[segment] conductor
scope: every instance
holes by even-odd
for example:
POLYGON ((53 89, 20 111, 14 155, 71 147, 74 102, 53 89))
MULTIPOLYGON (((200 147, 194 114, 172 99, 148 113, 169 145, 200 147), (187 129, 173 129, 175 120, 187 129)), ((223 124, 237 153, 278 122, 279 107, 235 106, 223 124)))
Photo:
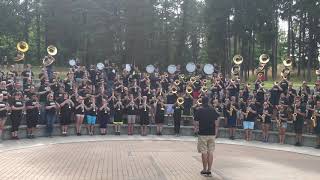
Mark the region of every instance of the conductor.
POLYGON ((202 105, 196 112, 195 116, 195 120, 199 122, 198 143, 197 148, 199 153, 201 153, 202 158, 203 168, 200 174, 204 176, 212 176, 211 170, 213 162, 213 153, 215 149, 215 121, 218 119, 219 115, 214 108, 213 108, 208 105, 209 99, 208 97, 203 97, 202 100, 202 105))

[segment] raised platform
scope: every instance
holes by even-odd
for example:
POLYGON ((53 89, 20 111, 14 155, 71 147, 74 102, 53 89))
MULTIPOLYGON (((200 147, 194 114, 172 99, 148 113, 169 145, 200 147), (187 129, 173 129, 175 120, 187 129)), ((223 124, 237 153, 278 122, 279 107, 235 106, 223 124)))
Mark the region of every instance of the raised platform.
MULTIPOLYGON (((316 144, 316 136, 312 135, 303 135, 303 145, 305 146, 314 147, 316 144)), ((192 136, 194 135, 192 126, 181 126, 181 130, 180 132, 181 136, 192 136)), ((45 132, 46 125, 38 125, 37 131, 35 134, 36 137, 43 137, 46 135, 45 132)), ((270 131, 269 142, 271 143, 278 143, 278 131, 270 131)), ((286 144, 291 144, 291 145, 295 144, 295 134, 287 132, 286 135, 286 144)), ((173 126, 167 126, 167 125, 163 127, 163 135, 174 135, 174 130, 173 126)), ((229 136, 227 128, 219 128, 218 138, 228 138, 229 136)), ((253 130, 253 140, 260 141, 262 140, 262 130, 253 130)), ((10 131, 10 126, 7 126, 3 133, 3 139, 6 140, 10 139, 11 136, 10 131)), ((26 138, 26 126, 22 125, 24 126, 20 126, 19 135, 20 138, 26 138)), ((60 136, 61 134, 60 125, 56 124, 54 127, 53 136, 60 136)), ((244 129, 236 129, 236 139, 242 139, 244 136, 244 129)), ((148 134, 156 134, 156 125, 148 125, 149 130, 148 134)), ((70 125, 68 131, 68 135, 75 135, 76 130, 75 129, 75 125, 70 125)), ((113 125, 108 125, 107 132, 110 136, 114 134, 114 130, 113 125)), ((121 134, 127 134, 127 125, 123 125, 121 129, 121 134)), ((134 134, 140 134, 140 126, 135 124, 134 134)), ((82 134, 86 135, 87 133, 86 126, 82 124, 82 134)), ((99 125, 96 125, 95 134, 99 134, 99 125)))

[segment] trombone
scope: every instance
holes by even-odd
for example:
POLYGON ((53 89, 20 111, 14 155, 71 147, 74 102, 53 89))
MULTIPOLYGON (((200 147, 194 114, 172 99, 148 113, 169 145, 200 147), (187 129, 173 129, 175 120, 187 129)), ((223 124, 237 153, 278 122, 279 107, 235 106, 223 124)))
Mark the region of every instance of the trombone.
POLYGON ((191 86, 187 86, 186 88, 186 92, 187 94, 191 94, 193 92, 193 88, 191 86))

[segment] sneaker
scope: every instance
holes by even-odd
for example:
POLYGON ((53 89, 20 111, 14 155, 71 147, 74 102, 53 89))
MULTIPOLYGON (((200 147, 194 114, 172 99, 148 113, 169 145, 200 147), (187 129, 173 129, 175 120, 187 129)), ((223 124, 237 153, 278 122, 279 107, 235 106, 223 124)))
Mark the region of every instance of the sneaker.
POLYGON ((202 170, 200 173, 200 174, 205 176, 206 174, 207 176, 207 172, 202 170))
POLYGON ((212 175, 211 171, 209 171, 205 174, 207 175, 205 176, 212 177, 212 175))

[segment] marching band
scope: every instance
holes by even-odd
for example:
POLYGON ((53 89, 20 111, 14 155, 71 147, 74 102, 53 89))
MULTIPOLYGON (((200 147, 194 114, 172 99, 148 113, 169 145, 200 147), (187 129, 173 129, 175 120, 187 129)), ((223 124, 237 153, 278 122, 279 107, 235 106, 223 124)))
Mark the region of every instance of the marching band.
MULTIPOLYGON (((61 126, 61 135, 67 136, 69 123, 75 123, 77 136, 82 135, 81 128, 84 122, 87 126, 89 136, 95 134, 95 124, 99 123, 101 136, 107 134, 107 124, 114 123, 115 133, 119 136, 121 127, 124 123, 128 124, 128 135, 134 135, 134 125, 139 122, 141 126, 141 135, 146 136, 149 123, 156 123, 156 135, 162 135, 162 129, 166 119, 173 125, 175 134, 179 136, 182 117, 188 116, 192 117, 201 105, 201 97, 205 96, 210 97, 210 104, 220 116, 221 123, 217 121, 216 132, 222 122, 229 131, 230 139, 235 139, 235 132, 238 127, 245 130, 244 139, 248 141, 252 140, 252 131, 261 124, 262 133, 264 142, 268 142, 270 128, 273 121, 277 124, 279 131, 279 143, 284 144, 288 123, 293 123, 297 147, 302 145, 302 133, 315 133, 317 137, 317 148, 320 148, 320 83, 316 83, 313 90, 305 81, 299 89, 294 89, 288 78, 290 72, 287 67, 291 61, 286 60, 285 68, 281 74, 283 78, 280 82, 275 82, 271 89, 264 88, 263 79, 263 69, 268 60, 268 56, 264 55, 260 56, 260 64, 257 70, 258 79, 254 83, 254 85, 242 83, 239 78, 240 65, 243 60, 241 56, 235 56, 232 71, 233 78, 225 78, 211 63, 203 66, 188 63, 185 71, 171 64, 165 72, 160 72, 159 68, 149 64, 144 71, 135 66, 118 67, 113 63, 106 62, 86 67, 73 60, 69 62, 71 67, 64 80, 58 73, 52 72, 51 63, 55 60, 52 56, 56 54, 56 49, 51 46, 50 52, 44 63, 44 67, 39 75, 40 85, 33 84, 35 77, 30 64, 20 74, 11 68, 7 73, 0 73, 0 133, 2 133, 6 121, 10 120, 11 125, 12 139, 18 139, 18 132, 21 121, 24 117, 27 124, 27 138, 34 138, 35 129, 37 124, 47 124, 47 137, 52 137, 54 123, 59 122, 61 126)), ((197 122, 194 120, 194 132, 197 133, 197 122)))

